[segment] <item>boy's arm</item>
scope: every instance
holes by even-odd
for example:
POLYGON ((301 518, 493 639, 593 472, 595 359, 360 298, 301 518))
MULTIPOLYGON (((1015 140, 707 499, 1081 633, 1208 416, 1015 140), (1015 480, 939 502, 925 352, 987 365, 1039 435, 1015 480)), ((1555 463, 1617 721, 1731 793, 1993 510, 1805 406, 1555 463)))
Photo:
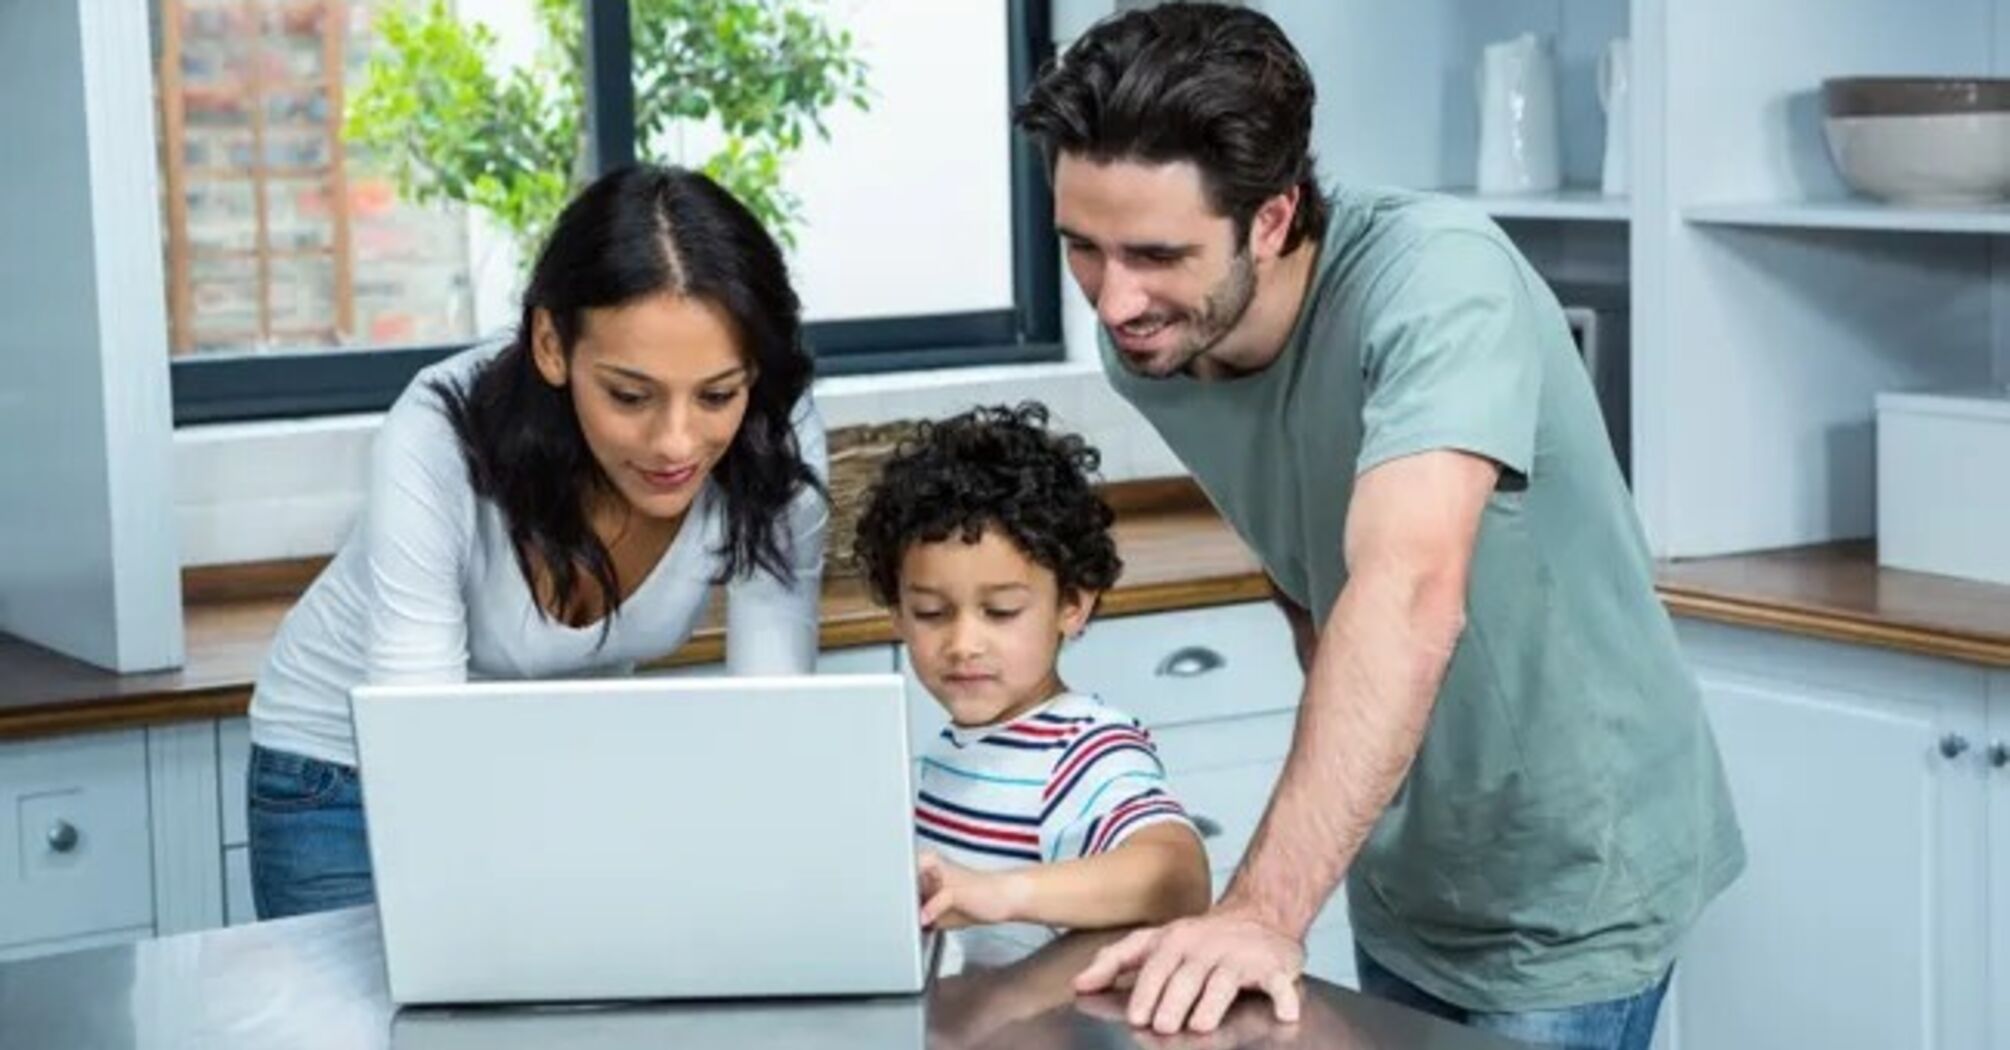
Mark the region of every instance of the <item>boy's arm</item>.
POLYGON ((1166 821, 1138 829, 1113 848, 1093 856, 993 872, 972 871, 925 853, 922 864, 925 901, 922 916, 924 925, 958 926, 989 922, 1029 922, 1075 930, 1165 922, 1205 911, 1211 899, 1211 882, 1204 850, 1197 835, 1183 822, 1166 821))

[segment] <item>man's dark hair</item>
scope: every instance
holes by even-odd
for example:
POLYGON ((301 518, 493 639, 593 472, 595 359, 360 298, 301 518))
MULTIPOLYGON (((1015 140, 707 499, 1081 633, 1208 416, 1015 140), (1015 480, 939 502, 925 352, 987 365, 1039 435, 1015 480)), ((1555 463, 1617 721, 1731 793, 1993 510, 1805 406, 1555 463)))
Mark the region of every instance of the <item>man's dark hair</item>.
POLYGON ((939 422, 926 423, 887 461, 856 526, 854 552, 877 601, 891 608, 899 601, 901 560, 912 545, 947 541, 952 536, 974 543, 988 530, 996 530, 1031 560, 1054 573, 1062 597, 1109 590, 1123 568, 1109 530, 1115 513, 1093 488, 1090 477, 1099 465, 1099 453, 1078 436, 1047 430, 1048 410, 1038 402, 979 408, 939 422))
POLYGON ((1316 89, 1307 66, 1276 23, 1257 11, 1215 4, 1178 2, 1128 12, 1100 22, 1044 67, 1015 113, 1015 123, 1033 137, 1046 154, 1050 172, 1061 154, 1076 154, 1099 164, 1123 159, 1155 164, 1191 161, 1199 168, 1211 205, 1235 224, 1238 246, 1245 241, 1256 210, 1267 200, 1296 186, 1300 196, 1283 251, 1323 235, 1328 215, 1309 146, 1316 89))

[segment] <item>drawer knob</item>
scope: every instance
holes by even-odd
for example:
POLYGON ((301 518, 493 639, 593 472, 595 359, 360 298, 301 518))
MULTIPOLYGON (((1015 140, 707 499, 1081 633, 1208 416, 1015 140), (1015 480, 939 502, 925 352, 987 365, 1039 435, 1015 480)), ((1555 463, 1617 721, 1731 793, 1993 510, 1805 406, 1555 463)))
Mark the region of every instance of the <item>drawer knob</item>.
POLYGON ((1225 666, 1226 660, 1215 650, 1202 646, 1190 646, 1176 650, 1161 661, 1155 670, 1155 674, 1161 677, 1192 678, 1212 672, 1225 666))
POLYGON ((1950 760, 1958 758, 1969 750, 1971 745, 1967 738, 1958 734, 1948 734, 1941 739, 1938 746, 1940 754, 1945 758, 1950 760))
POLYGON ((1991 745, 1987 753, 1989 762, 1992 767, 1999 769, 2010 767, 2010 743, 1999 741, 1991 745))
POLYGON ((1197 832, 1203 840, 1218 838, 1224 829, 1216 820, 1197 813, 1192 815, 1192 822, 1197 832))
POLYGON ((80 833, 74 825, 64 820, 57 820, 47 831, 46 840, 49 847, 54 853, 65 854, 72 852, 80 842, 80 833))

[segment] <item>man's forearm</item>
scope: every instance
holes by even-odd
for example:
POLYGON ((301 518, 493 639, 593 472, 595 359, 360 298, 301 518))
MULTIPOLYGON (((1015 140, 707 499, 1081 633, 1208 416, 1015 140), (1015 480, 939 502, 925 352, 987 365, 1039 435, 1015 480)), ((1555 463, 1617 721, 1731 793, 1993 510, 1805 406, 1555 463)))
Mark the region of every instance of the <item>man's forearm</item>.
POLYGON ((1351 579, 1322 633, 1307 678, 1292 747, 1266 815, 1223 901, 1223 907, 1248 907, 1277 928, 1301 939, 1352 861, 1373 824, 1407 774, 1427 727, 1432 705, 1463 622, 1463 581, 1423 574, 1366 568, 1351 579))

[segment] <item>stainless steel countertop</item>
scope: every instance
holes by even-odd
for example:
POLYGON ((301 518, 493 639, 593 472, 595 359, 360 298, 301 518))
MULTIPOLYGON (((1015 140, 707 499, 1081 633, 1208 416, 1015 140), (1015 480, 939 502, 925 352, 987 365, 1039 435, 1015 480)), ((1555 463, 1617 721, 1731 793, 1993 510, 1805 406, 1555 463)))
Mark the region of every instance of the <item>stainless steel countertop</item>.
POLYGON ((1260 998, 1242 1002, 1217 1034, 1163 1039, 1127 1026, 1119 997, 1075 997, 1068 982, 1112 934, 1073 934, 1033 951, 985 934, 965 934, 924 997, 854 1001, 786 1001, 544 1008, 394 1009, 386 995, 376 913, 364 908, 0 965, 0 1047, 40 1050, 435 1050, 543 1048, 602 1050, 649 1047, 820 1048, 1127 1048, 1255 1048, 1509 1050, 1516 1045, 1309 978, 1303 1019, 1296 1026, 1276 1026, 1260 998))

